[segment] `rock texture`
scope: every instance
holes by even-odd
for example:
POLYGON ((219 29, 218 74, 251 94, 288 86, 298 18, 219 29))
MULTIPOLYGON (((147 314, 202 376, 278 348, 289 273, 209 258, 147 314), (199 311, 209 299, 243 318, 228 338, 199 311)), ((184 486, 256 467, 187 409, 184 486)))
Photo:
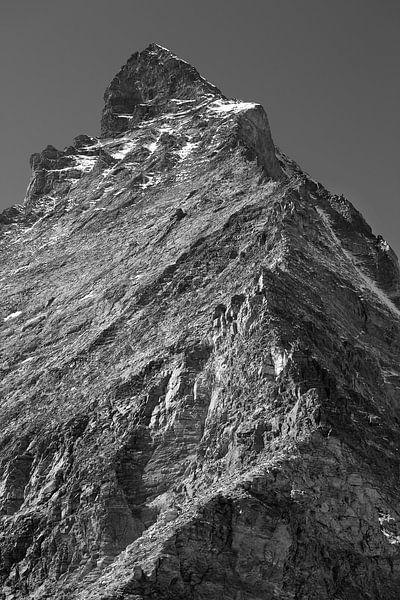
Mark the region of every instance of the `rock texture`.
POLYGON ((394 600, 399 598, 400 574, 400 291, 397 259, 382 237, 375 237, 362 217, 344 197, 333 195, 274 147, 265 113, 260 106, 227 99, 185 62, 155 44, 128 60, 106 91, 101 138, 79 137, 62 152, 51 146, 31 158, 33 174, 25 202, 0 214, 1 345, 0 474, 0 571, 2 600, 113 600, 394 600))

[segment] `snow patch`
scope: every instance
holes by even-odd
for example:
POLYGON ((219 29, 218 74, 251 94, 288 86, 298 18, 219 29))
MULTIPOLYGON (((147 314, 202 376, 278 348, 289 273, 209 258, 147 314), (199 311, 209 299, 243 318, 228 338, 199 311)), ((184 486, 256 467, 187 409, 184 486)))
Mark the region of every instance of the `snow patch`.
POLYGON ((253 109, 259 105, 255 103, 246 102, 232 101, 217 100, 210 104, 208 108, 213 112, 220 113, 228 113, 226 112, 238 113, 246 110, 253 109))
POLYGON ((153 174, 146 174, 147 181, 144 183, 140 185, 141 189, 145 189, 149 187, 158 183, 159 179, 153 174))
POLYGON ((394 517, 389 514, 381 514, 379 518, 378 518, 380 526, 382 533, 387 539, 390 544, 395 545, 400 544, 400 537, 398 534, 399 532, 396 520, 394 517))
POLYGON ((83 302, 94 297, 95 295, 94 291, 92 291, 90 292, 84 296, 78 301, 83 302))
POLYGON ((113 170, 113 167, 112 167, 105 169, 102 173, 102 178, 106 178, 113 170))
POLYGON ((153 142, 144 145, 144 147, 148 149, 152 155, 154 153, 158 145, 158 140, 153 142))
POLYGON ((275 348, 271 348, 271 357, 275 372, 277 378, 285 368, 292 356, 292 354, 287 352, 285 349, 275 348))
POLYGON ((170 133, 174 131, 174 128, 173 128, 169 126, 164 125, 159 128, 159 132, 162 133, 170 133))
POLYGON ((74 168, 88 172, 92 170, 97 159, 97 156, 88 156, 80 155, 75 157, 75 163, 73 167, 70 168, 74 168))
POLYGON ((171 98, 171 102, 173 102, 180 105, 180 104, 184 104, 193 103, 196 101, 194 99, 188 100, 182 100, 173 98, 172 100, 171 98))
POLYGON ((135 147, 137 145, 137 141, 135 140, 129 140, 124 143, 120 146, 118 150, 114 151, 115 150, 110 150, 110 153, 115 159, 120 160, 124 159, 135 147))
POLYGON ((6 317, 4 318, 4 322, 7 322, 14 319, 18 318, 22 313, 22 311, 17 311, 15 312, 10 314, 6 317))
POLYGON ((378 242, 378 246, 380 250, 385 252, 389 252, 390 248, 389 244, 387 243, 385 239, 381 238, 380 238, 378 242))
POLYGON ((185 159, 199 144, 197 141, 197 143, 191 142, 187 142, 177 153, 180 157, 181 159, 185 159))

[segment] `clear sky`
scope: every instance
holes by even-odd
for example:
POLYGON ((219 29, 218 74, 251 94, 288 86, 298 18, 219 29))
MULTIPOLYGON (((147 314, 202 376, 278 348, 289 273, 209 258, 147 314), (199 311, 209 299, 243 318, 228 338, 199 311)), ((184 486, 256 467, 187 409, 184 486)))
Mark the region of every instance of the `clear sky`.
POLYGON ((0 0, 0 67, 1 79, 0 112, 1 173, 0 207, 22 202, 29 177, 28 156, 51 144, 63 149, 77 134, 98 134, 104 89, 120 67, 134 51, 142 49, 153 41, 165 46, 191 63, 226 95, 261 103, 267 112, 275 142, 308 172, 332 191, 345 194, 364 215, 376 233, 381 233, 399 254, 400 178, 399 160, 400 40, 400 0, 67 0, 0 0))

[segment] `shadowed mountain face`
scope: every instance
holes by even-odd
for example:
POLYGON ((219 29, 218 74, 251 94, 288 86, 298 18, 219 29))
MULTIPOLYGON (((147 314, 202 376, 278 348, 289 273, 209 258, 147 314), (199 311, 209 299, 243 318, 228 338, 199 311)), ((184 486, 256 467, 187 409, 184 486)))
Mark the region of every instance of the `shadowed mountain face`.
POLYGON ((106 90, 100 138, 80 136, 62 152, 51 146, 31 157, 32 177, 24 204, 0 213, 1 348, 0 447, 0 599, 112 600, 398 600, 400 580, 400 291, 397 259, 383 238, 376 236, 347 199, 333 195, 274 147, 266 115, 259 105, 227 99, 191 66, 155 44, 132 56, 106 90))

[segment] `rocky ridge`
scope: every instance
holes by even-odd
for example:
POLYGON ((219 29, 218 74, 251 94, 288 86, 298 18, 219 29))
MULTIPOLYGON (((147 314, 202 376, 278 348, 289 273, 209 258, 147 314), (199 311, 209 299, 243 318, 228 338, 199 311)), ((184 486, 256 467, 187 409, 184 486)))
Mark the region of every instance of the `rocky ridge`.
POLYGON ((128 60, 107 89, 100 137, 80 136, 62 152, 51 146, 31 157, 32 177, 24 203, 0 214, 1 285, 0 554, 1 599, 103 600, 188 599, 397 600, 400 580, 399 423, 400 294, 398 262, 392 250, 344 197, 331 194, 274 146, 264 109, 256 104, 228 99, 187 63, 154 43, 128 60))

